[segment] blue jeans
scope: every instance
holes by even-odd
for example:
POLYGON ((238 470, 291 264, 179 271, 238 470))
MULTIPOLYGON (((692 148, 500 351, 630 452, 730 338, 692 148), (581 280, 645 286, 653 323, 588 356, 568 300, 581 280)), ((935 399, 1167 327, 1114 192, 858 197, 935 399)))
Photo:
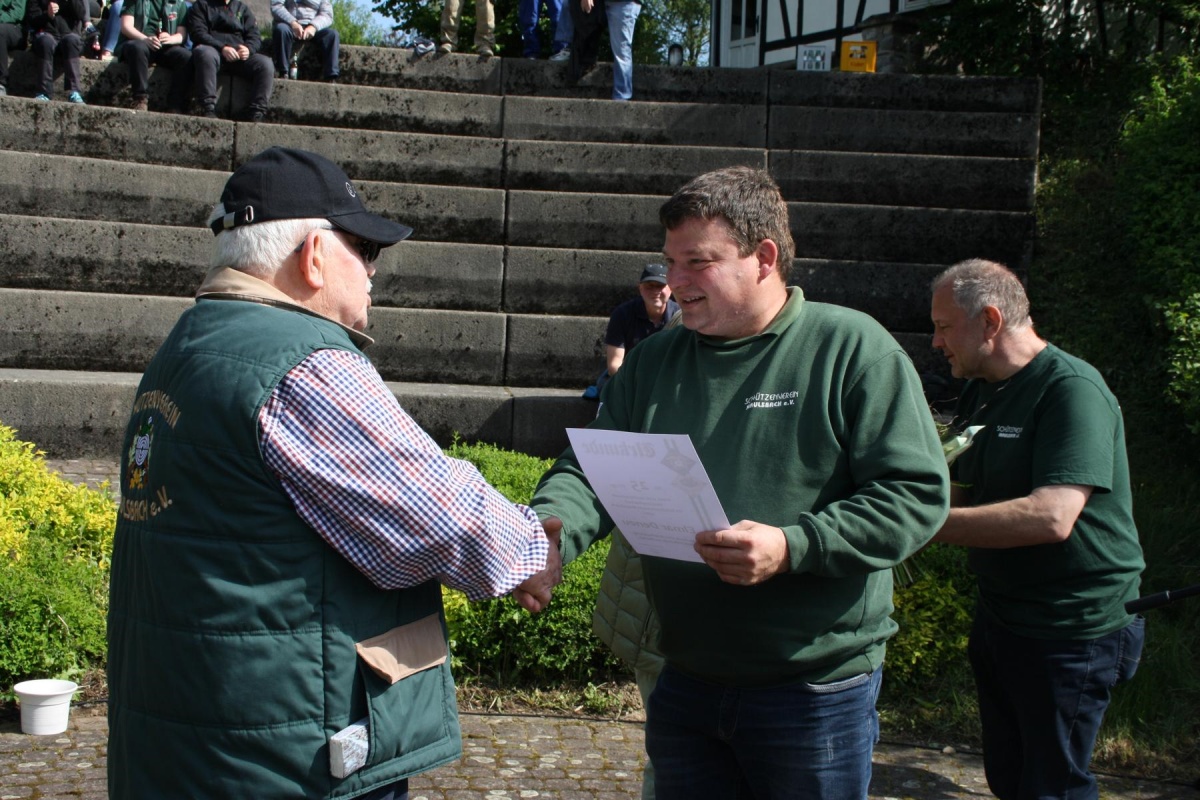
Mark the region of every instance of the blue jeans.
POLYGON ((632 72, 633 74, 632 45, 635 25, 641 9, 640 3, 627 0, 608 0, 605 4, 611 47, 613 55, 613 100, 628 100, 632 98, 633 90, 632 72))
POLYGON ((555 27, 553 51, 556 53, 571 45, 574 33, 574 25, 570 7, 573 2, 577 4, 578 0, 563 0, 555 27))
POLYGON ((1144 641, 1144 620, 1138 617, 1127 627, 1095 640, 1039 640, 1013 634, 986 617, 978 608, 967 651, 976 682, 983 734, 985 772, 992 792, 1002 800, 1061 798, 1065 800, 1095 800, 1098 796, 1097 784, 1089 768, 1094 743, 1114 686, 1131 678, 1136 671, 1144 641))
POLYGON ((729 800, 733 798, 820 800, 848 800, 867 797, 873 747, 879 731, 875 706, 881 684, 882 670, 830 684, 818 685, 798 683, 762 688, 725 687, 686 676, 668 666, 663 670, 647 708, 646 748, 653 765, 657 800, 729 800))
POLYGON ((538 33, 538 24, 540 9, 544 5, 546 9, 546 15, 551 21, 551 31, 554 42, 554 53, 563 48, 554 32, 564 2, 578 2, 578 0, 518 0, 518 24, 523 46, 523 55, 528 58, 536 58, 540 56, 540 41, 538 33))
POLYGON ((114 0, 111 5, 108 17, 103 30, 103 36, 101 44, 102 52, 114 53, 120 37, 121 21, 121 14, 124 0, 114 0))

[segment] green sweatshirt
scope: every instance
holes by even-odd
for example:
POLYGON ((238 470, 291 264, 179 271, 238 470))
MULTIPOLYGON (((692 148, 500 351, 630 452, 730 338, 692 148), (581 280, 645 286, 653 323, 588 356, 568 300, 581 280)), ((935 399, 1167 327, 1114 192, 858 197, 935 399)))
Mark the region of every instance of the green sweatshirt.
POLYGON ((19 27, 23 22, 25 17, 26 5, 25 0, 0 0, 0 23, 15 25, 19 27))
MULTIPOLYGON (((661 625, 661 650, 670 666, 696 677, 729 685, 760 686, 792 681, 831 682, 876 669, 882 662, 886 641, 893 633, 890 568, 929 542, 948 514, 948 478, 942 451, 913 366, 895 340, 868 316, 840 307, 808 302, 793 288, 785 307, 764 333, 726 342, 679 328, 652 336, 630 352, 620 371, 606 387, 594 427, 627 431, 689 434, 732 524, 745 519, 783 528, 789 549, 791 571, 749 588, 723 583, 707 565, 654 557, 642 557, 647 587, 661 625)), ((563 519, 563 554, 567 562, 614 528, 568 449, 542 480, 532 504, 539 514, 563 519)))

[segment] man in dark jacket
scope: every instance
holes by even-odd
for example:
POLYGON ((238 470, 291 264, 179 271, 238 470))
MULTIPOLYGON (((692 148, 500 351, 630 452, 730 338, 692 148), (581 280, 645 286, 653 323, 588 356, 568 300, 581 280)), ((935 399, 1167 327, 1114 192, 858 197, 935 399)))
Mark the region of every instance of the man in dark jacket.
POLYGON ((25 0, 0 0, 0 96, 7 95, 7 84, 9 61, 9 50, 18 48, 23 46, 24 34, 22 27, 26 5, 25 0))
POLYGON ((55 58, 61 59, 64 66, 64 82, 69 102, 83 104, 84 100, 80 90, 80 69, 79 62, 83 47, 82 33, 89 18, 87 0, 30 0, 27 11, 27 23, 32 33, 31 46, 38 69, 38 92, 34 100, 49 101, 53 95, 53 74, 55 58))
POLYGON ((189 12, 187 27, 194 45, 193 56, 197 100, 205 117, 215 117, 217 72, 221 70, 247 79, 251 84, 251 98, 246 116, 250 121, 259 122, 265 118, 273 85, 274 72, 271 60, 260 52, 261 39, 256 20, 250 8, 240 0, 198 0, 189 12))

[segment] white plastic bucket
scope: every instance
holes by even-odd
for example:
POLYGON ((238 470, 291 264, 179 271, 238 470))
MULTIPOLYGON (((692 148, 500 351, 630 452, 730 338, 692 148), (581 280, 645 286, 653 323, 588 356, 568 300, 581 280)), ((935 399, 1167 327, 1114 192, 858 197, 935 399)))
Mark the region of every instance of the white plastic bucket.
POLYGON ((13 686, 20 703, 21 727, 23 733, 37 735, 50 735, 64 732, 68 727, 70 704, 73 694, 80 688, 74 682, 63 680, 40 679, 21 682, 13 686))

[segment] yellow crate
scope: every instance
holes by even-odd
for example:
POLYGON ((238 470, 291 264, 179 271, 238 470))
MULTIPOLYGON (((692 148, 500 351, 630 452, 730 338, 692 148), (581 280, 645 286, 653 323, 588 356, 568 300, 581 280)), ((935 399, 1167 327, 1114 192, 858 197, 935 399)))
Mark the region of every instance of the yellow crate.
POLYGON ((873 41, 843 41, 841 45, 840 67, 841 71, 866 72, 876 72, 876 57, 877 43, 873 41))

